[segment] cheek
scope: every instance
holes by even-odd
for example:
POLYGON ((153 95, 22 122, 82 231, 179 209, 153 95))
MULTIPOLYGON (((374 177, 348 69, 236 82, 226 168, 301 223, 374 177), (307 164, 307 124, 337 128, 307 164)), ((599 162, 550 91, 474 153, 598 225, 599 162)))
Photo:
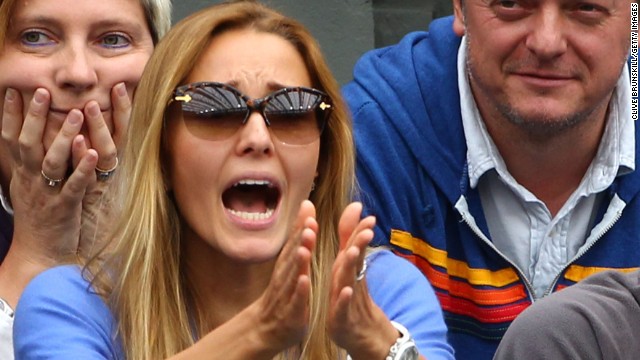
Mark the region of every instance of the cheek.
POLYGON ((111 88, 116 84, 122 82, 126 84, 129 95, 131 98, 133 96, 133 92, 139 81, 150 54, 141 53, 131 55, 126 59, 120 59, 116 58, 110 59, 109 66, 105 67, 103 75, 103 78, 107 84, 106 88, 111 88))
POLYGON ((217 186, 217 179, 220 173, 227 149, 223 144, 217 144, 217 146, 213 146, 205 141, 195 138, 189 134, 181 121, 174 121, 174 119, 168 119, 167 134, 169 134, 167 152, 169 159, 169 174, 170 186, 173 190, 183 192, 193 190, 192 193, 197 194, 204 191, 209 192, 217 186))
POLYGON ((315 178, 319 157, 319 141, 314 144, 309 145, 304 149, 298 149, 294 151, 289 151, 282 154, 282 159, 289 177, 289 181, 294 184, 301 200, 308 197, 308 193, 315 178))

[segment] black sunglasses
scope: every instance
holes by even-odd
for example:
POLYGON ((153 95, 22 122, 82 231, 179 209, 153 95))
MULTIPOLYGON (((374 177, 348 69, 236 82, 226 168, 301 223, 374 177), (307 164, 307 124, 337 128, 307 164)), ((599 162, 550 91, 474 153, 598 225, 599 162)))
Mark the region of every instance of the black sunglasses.
POLYGON ((308 144, 318 139, 324 128, 331 112, 332 104, 329 96, 320 90, 304 87, 293 87, 280 89, 262 98, 252 99, 242 93, 238 89, 226 84, 215 82, 198 82, 177 87, 171 100, 181 102, 183 115, 189 131, 196 136, 210 140, 224 140, 235 134, 240 127, 246 123, 251 113, 255 111, 260 112, 266 124, 277 139, 285 144, 300 145, 308 144))

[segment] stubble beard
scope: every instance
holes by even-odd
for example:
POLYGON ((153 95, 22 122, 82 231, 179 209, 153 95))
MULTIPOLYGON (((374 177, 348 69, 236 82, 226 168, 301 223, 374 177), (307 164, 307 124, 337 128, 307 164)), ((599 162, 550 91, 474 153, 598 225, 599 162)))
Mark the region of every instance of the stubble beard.
MULTIPOLYGON (((541 140, 560 135, 585 123, 594 118, 593 113, 601 107, 598 105, 590 106, 574 113, 562 115, 555 115, 543 110, 534 114, 526 114, 520 111, 507 99, 503 99, 494 95, 486 97, 490 99, 490 106, 494 109, 493 113, 497 113, 503 119, 516 126, 532 139, 537 139, 541 140)), ((473 73, 474 65, 470 55, 471 51, 470 37, 468 33, 465 38, 467 48, 466 59, 467 74, 470 84, 474 78, 473 73)), ((626 63, 627 56, 622 61, 620 75, 626 63)))

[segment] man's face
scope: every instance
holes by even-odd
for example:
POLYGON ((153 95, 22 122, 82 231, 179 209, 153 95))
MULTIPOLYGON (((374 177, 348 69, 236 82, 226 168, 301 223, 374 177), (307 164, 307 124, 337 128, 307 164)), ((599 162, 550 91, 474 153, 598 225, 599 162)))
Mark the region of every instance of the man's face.
POLYGON ((454 30, 460 35, 467 34, 468 53, 467 61, 472 91, 484 119, 501 117, 534 131, 548 133, 565 129, 586 119, 604 118, 610 98, 628 54, 630 43, 630 0, 625 0, 454 0, 455 14, 454 30), (464 11, 461 6, 460 1, 464 1, 464 11))

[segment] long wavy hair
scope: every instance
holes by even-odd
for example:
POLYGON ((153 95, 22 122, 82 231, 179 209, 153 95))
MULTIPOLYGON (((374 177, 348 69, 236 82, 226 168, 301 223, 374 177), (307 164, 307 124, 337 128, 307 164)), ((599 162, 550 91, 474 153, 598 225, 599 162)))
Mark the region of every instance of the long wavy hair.
POLYGON ((300 347, 283 353, 280 358, 292 353, 297 358, 333 360, 343 355, 327 334, 325 325, 328 300, 328 280, 332 264, 339 248, 338 223, 341 212, 353 196, 354 184, 354 149, 350 118, 340 94, 338 85, 324 60, 318 45, 309 32, 299 23, 254 1, 235 1, 210 7, 186 18, 169 31, 157 47, 148 63, 136 92, 128 138, 120 172, 124 201, 119 222, 115 226, 113 254, 104 261, 94 259, 87 268, 92 275, 94 285, 106 298, 116 317, 124 350, 129 359, 162 359, 177 353, 192 345, 196 339, 211 330, 202 314, 216 309, 194 309, 191 301, 196 291, 185 276, 184 262, 181 256, 181 223, 174 203, 167 191, 164 121, 172 91, 185 80, 213 37, 229 29, 248 29, 277 35, 292 43, 304 60, 314 87, 324 91, 332 98, 334 107, 320 141, 320 152, 315 189, 309 199, 316 205, 319 228, 317 247, 313 254, 311 274, 312 289, 309 331, 300 347))

